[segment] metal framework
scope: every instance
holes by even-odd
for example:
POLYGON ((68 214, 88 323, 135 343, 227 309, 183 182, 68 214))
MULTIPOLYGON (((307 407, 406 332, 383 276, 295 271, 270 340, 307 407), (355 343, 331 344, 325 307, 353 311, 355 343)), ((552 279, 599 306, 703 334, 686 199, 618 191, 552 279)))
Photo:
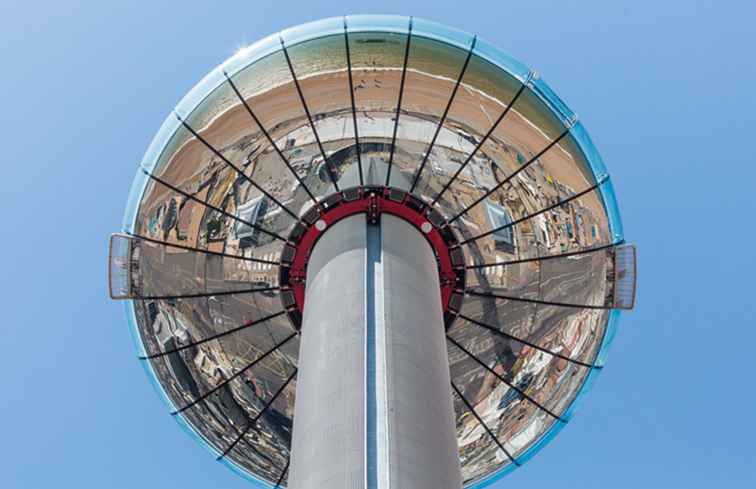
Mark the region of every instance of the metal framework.
POLYGON ((434 146, 439 133, 445 121, 449 111, 452 105, 458 89, 466 71, 473 52, 474 50, 477 37, 473 37, 465 60, 443 113, 441 119, 440 119, 430 143, 421 162, 418 170, 413 180, 410 192, 414 192, 423 171, 434 146))

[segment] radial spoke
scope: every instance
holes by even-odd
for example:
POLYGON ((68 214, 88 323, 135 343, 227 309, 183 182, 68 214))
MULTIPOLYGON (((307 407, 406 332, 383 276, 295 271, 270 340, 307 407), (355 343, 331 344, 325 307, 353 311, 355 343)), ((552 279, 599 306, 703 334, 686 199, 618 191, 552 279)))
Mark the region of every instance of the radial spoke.
MULTIPOLYGON (((236 95, 242 103, 250 116, 269 142, 275 151, 279 156, 292 175, 316 206, 321 206, 310 190, 296 172, 289 161, 275 142, 270 134, 263 125, 248 103, 242 96, 228 74, 224 72, 227 81, 232 88, 236 95)), ((295 217, 298 221, 299 219, 295 214, 295 217)))
POLYGON ((435 205, 440 200, 442 196, 461 173, 491 135, 510 110, 526 87, 527 81, 520 86, 520 87, 512 99, 502 112, 489 130, 462 164, 456 171, 449 181, 445 184, 441 190, 432 201, 431 206, 435 205))
POLYGON ((217 212, 238 222, 240 222, 281 241, 286 242, 286 239, 274 232, 266 229, 260 226, 238 217, 224 210, 214 206, 172 185, 144 170, 142 170, 148 177, 152 179, 175 192, 176 192, 193 201, 217 212))
POLYGON ((395 150, 396 140, 400 116, 406 76, 412 33, 412 18, 410 17, 406 44, 405 49, 403 65, 398 99, 394 125, 387 172, 385 182, 385 186, 389 186, 395 150))
POLYGON ((274 487, 274 489, 277 489, 281 487, 281 484, 288 471, 290 463, 290 455, 285 466, 281 474, 274 487))
POLYGON ((472 41, 465 60, 461 70, 442 116, 437 126, 432 139, 426 151, 420 166, 410 189, 410 193, 414 192, 434 145, 447 116, 470 61, 477 39, 477 35, 472 41))
POLYGON ((228 166, 232 168, 235 172, 283 210, 297 221, 299 220, 298 216, 248 176, 238 167, 229 160, 218 150, 205 139, 193 128, 176 113, 177 118, 188 131, 219 158, 228 166))
POLYGON ((260 356, 246 366, 223 381, 216 386, 193 401, 170 414, 176 415, 181 413, 203 401, 208 397, 257 364, 293 338, 297 335, 297 333, 293 333, 260 356))
POLYGON ((232 255, 224 253, 176 244, 151 238, 141 235, 133 233, 128 233, 128 235, 141 240, 153 243, 176 248, 205 254, 227 258, 253 262, 258 263, 280 266, 280 263, 278 262, 250 257, 232 255))
POLYGON ((252 321, 231 329, 191 343, 173 349, 150 355, 138 357, 141 359, 152 359, 179 352, 184 350, 234 333, 239 331, 270 320, 285 314, 285 311, 281 311, 253 321, 252 321))
POLYGON ((231 444, 216 460, 219 460, 227 456, 249 431, 251 428, 256 426, 256 424, 262 415, 266 413, 268 409, 272 404, 288 385, 298 372, 296 368, 290 377, 284 383, 274 394, 263 407, 257 415, 250 421, 248 423, 244 430, 237 436, 231 444))
POLYGON ((560 141, 563 137, 569 133, 569 127, 537 154, 521 166, 505 179, 493 187, 482 196, 475 200, 472 204, 468 206, 448 221, 449 224, 455 221, 479 203, 491 195, 497 190, 507 183, 518 174, 529 166, 560 141))
POLYGON ((206 292, 190 294, 155 296, 135 296, 131 299, 138 300, 161 300, 184 299, 220 296, 271 291, 275 291, 279 290, 279 287, 274 287, 254 288, 225 291, 211 292, 206 292))
POLYGON ((470 265, 466 266, 466 269, 477 269, 500 266, 504 266, 538 261, 542 261, 579 255, 588 254, 605 250, 622 244, 624 240, 621 240, 616 242, 592 248, 560 254, 542 256, 538 257, 507 261, 470 265))
POLYGON ((359 142, 358 126, 357 121, 355 97, 351 59, 348 30, 347 28, 346 17, 344 17, 344 35, 346 51, 346 55, 351 105, 353 120, 353 126, 356 150, 357 152, 359 178, 360 186, 364 186, 362 162, 361 157, 361 150, 359 142))
POLYGON ((508 339, 516 341, 553 356, 584 367, 596 369, 601 369, 601 366, 589 364, 549 350, 529 341, 504 332, 494 327, 471 318, 460 313, 459 317, 477 326, 488 330, 493 333, 508 339))
POLYGON ((549 211, 577 199, 593 191, 605 182, 609 177, 604 177, 601 181, 582 191, 565 199, 533 213, 522 217, 518 219, 465 240, 460 243, 464 245, 495 233, 512 227, 520 223, 549 211))
POLYGON ((477 363, 488 371, 509 387, 516 391, 521 396, 552 417, 561 422, 566 423, 567 421, 558 416, 531 397, 515 385, 508 381, 483 362, 451 337, 447 335, 447 339, 459 349, 461 350, 477 363))
MULTIPOLYGON (((280 39, 283 52, 293 80, 295 85, 296 90, 304 111, 307 117, 315 139, 329 173, 329 176, 336 191, 340 191, 338 185, 335 175, 335 170, 332 168, 331 163, 322 145, 321 140, 302 91, 299 81, 292 64, 289 54, 282 37, 280 39)), ((300 182, 313 200, 312 195, 302 182, 300 182)), ((319 203, 315 203, 320 207, 319 203)), ((287 163, 290 168, 292 167, 287 163)))
POLYGON ((469 412, 473 415, 489 436, 496 444, 507 456, 514 465, 519 466, 519 463, 501 443, 498 439, 477 413, 453 382, 450 383, 453 389, 465 405, 469 412))
POLYGON ((611 307, 604 306, 564 303, 517 297, 502 295, 498 294, 477 292, 473 290, 469 290, 465 293, 472 295, 483 297, 487 297, 500 299, 504 299, 513 301, 524 302, 542 305, 546 305, 570 308, 589 309, 601 309, 599 310, 611 309, 611 307))

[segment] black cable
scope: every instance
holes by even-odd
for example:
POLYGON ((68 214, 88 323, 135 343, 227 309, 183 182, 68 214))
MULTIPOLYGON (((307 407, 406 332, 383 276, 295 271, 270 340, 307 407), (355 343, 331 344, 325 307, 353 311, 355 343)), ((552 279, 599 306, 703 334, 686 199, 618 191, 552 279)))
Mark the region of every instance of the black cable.
POLYGON ((226 79, 240 100, 255 123, 261 130, 292 175, 307 194, 309 198, 313 201, 316 206, 320 207, 319 203, 310 190, 296 172, 292 166, 290 161, 284 155, 267 130, 263 125, 255 113, 241 95, 237 88, 227 73, 224 73, 226 79))
POLYGON ((277 489, 281 487, 281 484, 288 471, 290 464, 290 455, 285 466, 281 474, 274 487, 274 489, 277 489))
POLYGON ((329 176, 336 191, 340 191, 335 176, 335 170, 331 167, 331 163, 327 156, 323 147, 318 133, 301 88, 288 52, 282 37, 280 39, 283 52, 294 82, 298 95, 313 132, 317 144, 329 173, 329 176))
POLYGON ((233 449, 259 420, 260 418, 268 409, 286 387, 297 374, 297 370, 296 367, 293 373, 266 403, 264 406, 252 420, 250 420, 245 428, 235 439, 231 444, 216 460, 220 460, 229 454, 233 449))
POLYGON ((545 412, 552 417, 561 422, 566 423, 567 421, 558 416, 528 395, 521 389, 504 378, 483 362, 451 337, 447 335, 447 339, 459 349, 461 350, 476 362, 492 374, 498 379, 517 392, 522 397, 533 404, 537 407, 545 412))
POLYGON ((486 263, 474 265, 469 265, 464 268, 468 269, 476 269, 499 266, 504 266, 531 262, 562 258, 584 254, 588 254, 601 251, 621 245, 624 241, 620 239, 620 241, 593 248, 553 255, 549 255, 537 257, 500 262, 486 263))
POLYGON ((520 464, 501 443, 498 439, 477 413, 471 405, 452 381, 451 385, 453 389, 465 405, 470 413, 475 417, 479 424, 483 427, 486 432, 496 444, 507 456, 514 465, 520 466, 520 464))
POLYGON ((469 290, 465 293, 482 297, 488 297, 492 298, 531 303, 541 305, 557 306, 560 307, 586 309, 597 309, 601 310, 610 309, 612 308, 605 306, 587 305, 555 302, 533 299, 509 296, 490 293, 485 293, 469 290))
POLYGON ((424 156, 418 171, 415 176, 414 180, 410 189, 410 193, 413 192, 426 165, 427 161, 449 111, 465 73, 473 52, 478 37, 474 37, 472 41, 465 60, 461 70, 442 116, 436 128, 436 130, 424 156))
POLYGON ((502 112, 489 130, 484 136, 471 153, 457 170, 449 181, 444 186, 432 201, 431 206, 435 205, 455 180, 461 173, 474 156, 488 139, 510 110, 526 87, 526 83, 523 83, 512 99, 502 112))
POLYGON ((279 287, 274 287, 257 288, 233 290, 229 291, 207 292, 191 294, 157 296, 133 296, 132 299, 137 300, 163 300, 184 299, 208 297, 240 294, 249 293, 253 293, 279 290, 279 287))
POLYGON ((529 166, 560 141, 563 137, 569 133, 569 129, 567 129, 537 154, 521 166, 505 179, 493 187, 483 195, 474 201, 474 202, 448 221, 449 224, 455 221, 472 208, 495 192, 497 190, 507 183, 518 174, 529 166))
POLYGON ((218 150, 206 140, 176 113, 177 118, 187 130, 191 132, 195 138, 196 138, 226 164, 230 167, 240 176, 286 212, 287 213, 296 220, 299 221, 298 216, 279 201, 262 187, 254 181, 239 168, 229 160, 218 150))
POLYGON ((412 17, 410 17, 409 22, 407 38, 405 49, 402 73, 400 83, 400 87, 395 118, 395 124, 393 130, 392 141, 386 177, 385 186, 389 186, 391 173, 395 151, 396 140, 398 128, 406 77, 412 33, 412 17))
POLYGON ((128 235, 141 240, 157 244, 200 253, 223 257, 224 258, 236 259, 271 265, 280 266, 280 263, 272 261, 250 257, 231 255, 225 253, 191 247, 158 240, 134 233, 127 232, 128 235))
POLYGON ((459 317, 477 326, 488 330, 495 334, 511 340, 516 341, 548 354, 552 356, 560 358, 572 363, 588 368, 599 369, 603 368, 602 366, 589 364, 579 361, 558 353, 553 352, 536 344, 531 342, 504 332, 499 329, 466 316, 460 313, 459 317))
POLYGON ((145 356, 138 357, 143 360, 148 359, 152 359, 179 352, 222 337, 253 326, 260 323, 273 319, 286 313, 286 311, 281 311, 262 318, 249 322, 231 329, 191 343, 169 350, 158 353, 145 356))
POLYGON ((173 191, 180 194, 189 199, 236 221, 249 226, 274 238, 281 241, 286 242, 287 240, 273 231, 270 231, 260 226, 240 218, 226 211, 212 205, 207 202, 203 201, 184 191, 147 172, 146 170, 142 169, 143 172, 150 178, 173 191))
POLYGON ((597 183, 586 189, 563 200, 561 200, 547 207, 528 215, 478 235, 465 240, 459 243, 464 245, 495 233, 505 229, 507 229, 527 220, 542 214, 579 198, 586 194, 595 190, 609 178, 607 176, 597 183))
POLYGON ((297 333, 292 333, 288 337, 260 356, 243 368, 228 378, 221 382, 213 388, 188 404, 171 413, 173 416, 179 414, 203 401, 208 397, 229 383, 240 375, 254 366, 286 343, 294 337, 297 336, 297 333))

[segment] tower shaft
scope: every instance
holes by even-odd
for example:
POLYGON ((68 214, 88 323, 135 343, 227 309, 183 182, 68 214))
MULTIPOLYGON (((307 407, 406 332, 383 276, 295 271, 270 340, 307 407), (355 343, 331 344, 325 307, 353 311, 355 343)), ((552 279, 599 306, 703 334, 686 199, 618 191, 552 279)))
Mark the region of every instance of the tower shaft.
POLYGON ((337 489, 460 489, 462 485, 441 303, 437 264, 431 247, 418 230, 398 217, 383 213, 378 224, 369 224, 362 213, 342 220, 328 229, 314 247, 308 266, 295 410, 289 485, 293 489, 327 488, 337 489))

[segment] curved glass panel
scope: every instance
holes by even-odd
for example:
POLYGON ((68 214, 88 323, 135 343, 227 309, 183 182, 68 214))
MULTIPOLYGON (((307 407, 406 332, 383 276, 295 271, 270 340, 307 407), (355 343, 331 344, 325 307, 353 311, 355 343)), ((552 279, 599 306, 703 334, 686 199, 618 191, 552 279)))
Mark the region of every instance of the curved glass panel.
POLYGON ((412 31, 414 36, 421 36, 440 41, 452 46, 466 50, 469 49, 473 42, 474 36, 466 32, 456 29, 434 22, 419 18, 412 18, 412 31))
POLYGON ((475 47, 474 52, 481 57, 486 59, 491 63, 499 67, 513 76, 523 83, 529 78, 530 70, 526 65, 515 59, 503 52, 498 48, 493 46, 483 39, 478 38, 475 47))
MULTIPOLYGON (((465 50, 452 47, 439 41, 418 36, 413 32, 408 52, 401 111, 398 123, 393 164, 396 171, 392 175, 391 186, 409 190, 423 161, 429 166, 423 170, 431 173, 437 162, 447 160, 436 156, 436 151, 442 151, 441 146, 450 146, 447 131, 437 134, 437 130, 461 72, 467 54, 465 50), (429 151, 433 151, 433 157, 425 158, 429 151)), ((425 187, 421 182, 419 189, 425 187)), ((420 181, 427 182, 427 177, 420 181)))
POLYGON ((176 113, 183 117, 187 116, 204 101, 209 94, 213 92, 215 88, 225 82, 225 77, 223 71, 220 66, 214 69, 203 78, 198 84, 193 87, 187 95, 179 102, 175 108, 176 113))
POLYGON ((230 58, 219 66, 229 77, 235 75, 238 71, 263 58, 277 51, 281 50, 281 37, 280 33, 275 33, 239 50, 230 58))
POLYGON ((142 197, 144 190, 149 178, 143 171, 137 171, 131 186, 127 200, 127 205, 122 222, 122 230, 129 233, 133 232, 136 216, 139 206, 139 202, 142 197))
POLYGON ((363 177, 362 182, 366 185, 385 185, 386 166, 390 156, 390 148, 400 90, 403 63, 408 35, 391 32, 355 32, 349 34, 349 47, 358 138, 363 177))
POLYGON ((559 116, 564 123, 574 120, 576 116, 539 76, 532 79, 530 85, 535 93, 547 103, 549 104, 553 112, 559 116))
MULTIPOLYGON (((316 167, 319 174, 326 175, 330 170, 338 183, 344 175, 353 173, 355 162, 348 158, 342 158, 341 151, 355 145, 352 107, 349 86, 349 71, 347 67, 347 46, 342 24, 341 33, 334 35, 330 35, 303 42, 288 48, 288 54, 313 120, 314 128, 318 135, 325 153, 330 160, 326 163, 317 144, 303 145, 299 147, 302 155, 309 155, 311 166, 316 167)), ((343 186, 351 186, 348 182, 343 186)))

